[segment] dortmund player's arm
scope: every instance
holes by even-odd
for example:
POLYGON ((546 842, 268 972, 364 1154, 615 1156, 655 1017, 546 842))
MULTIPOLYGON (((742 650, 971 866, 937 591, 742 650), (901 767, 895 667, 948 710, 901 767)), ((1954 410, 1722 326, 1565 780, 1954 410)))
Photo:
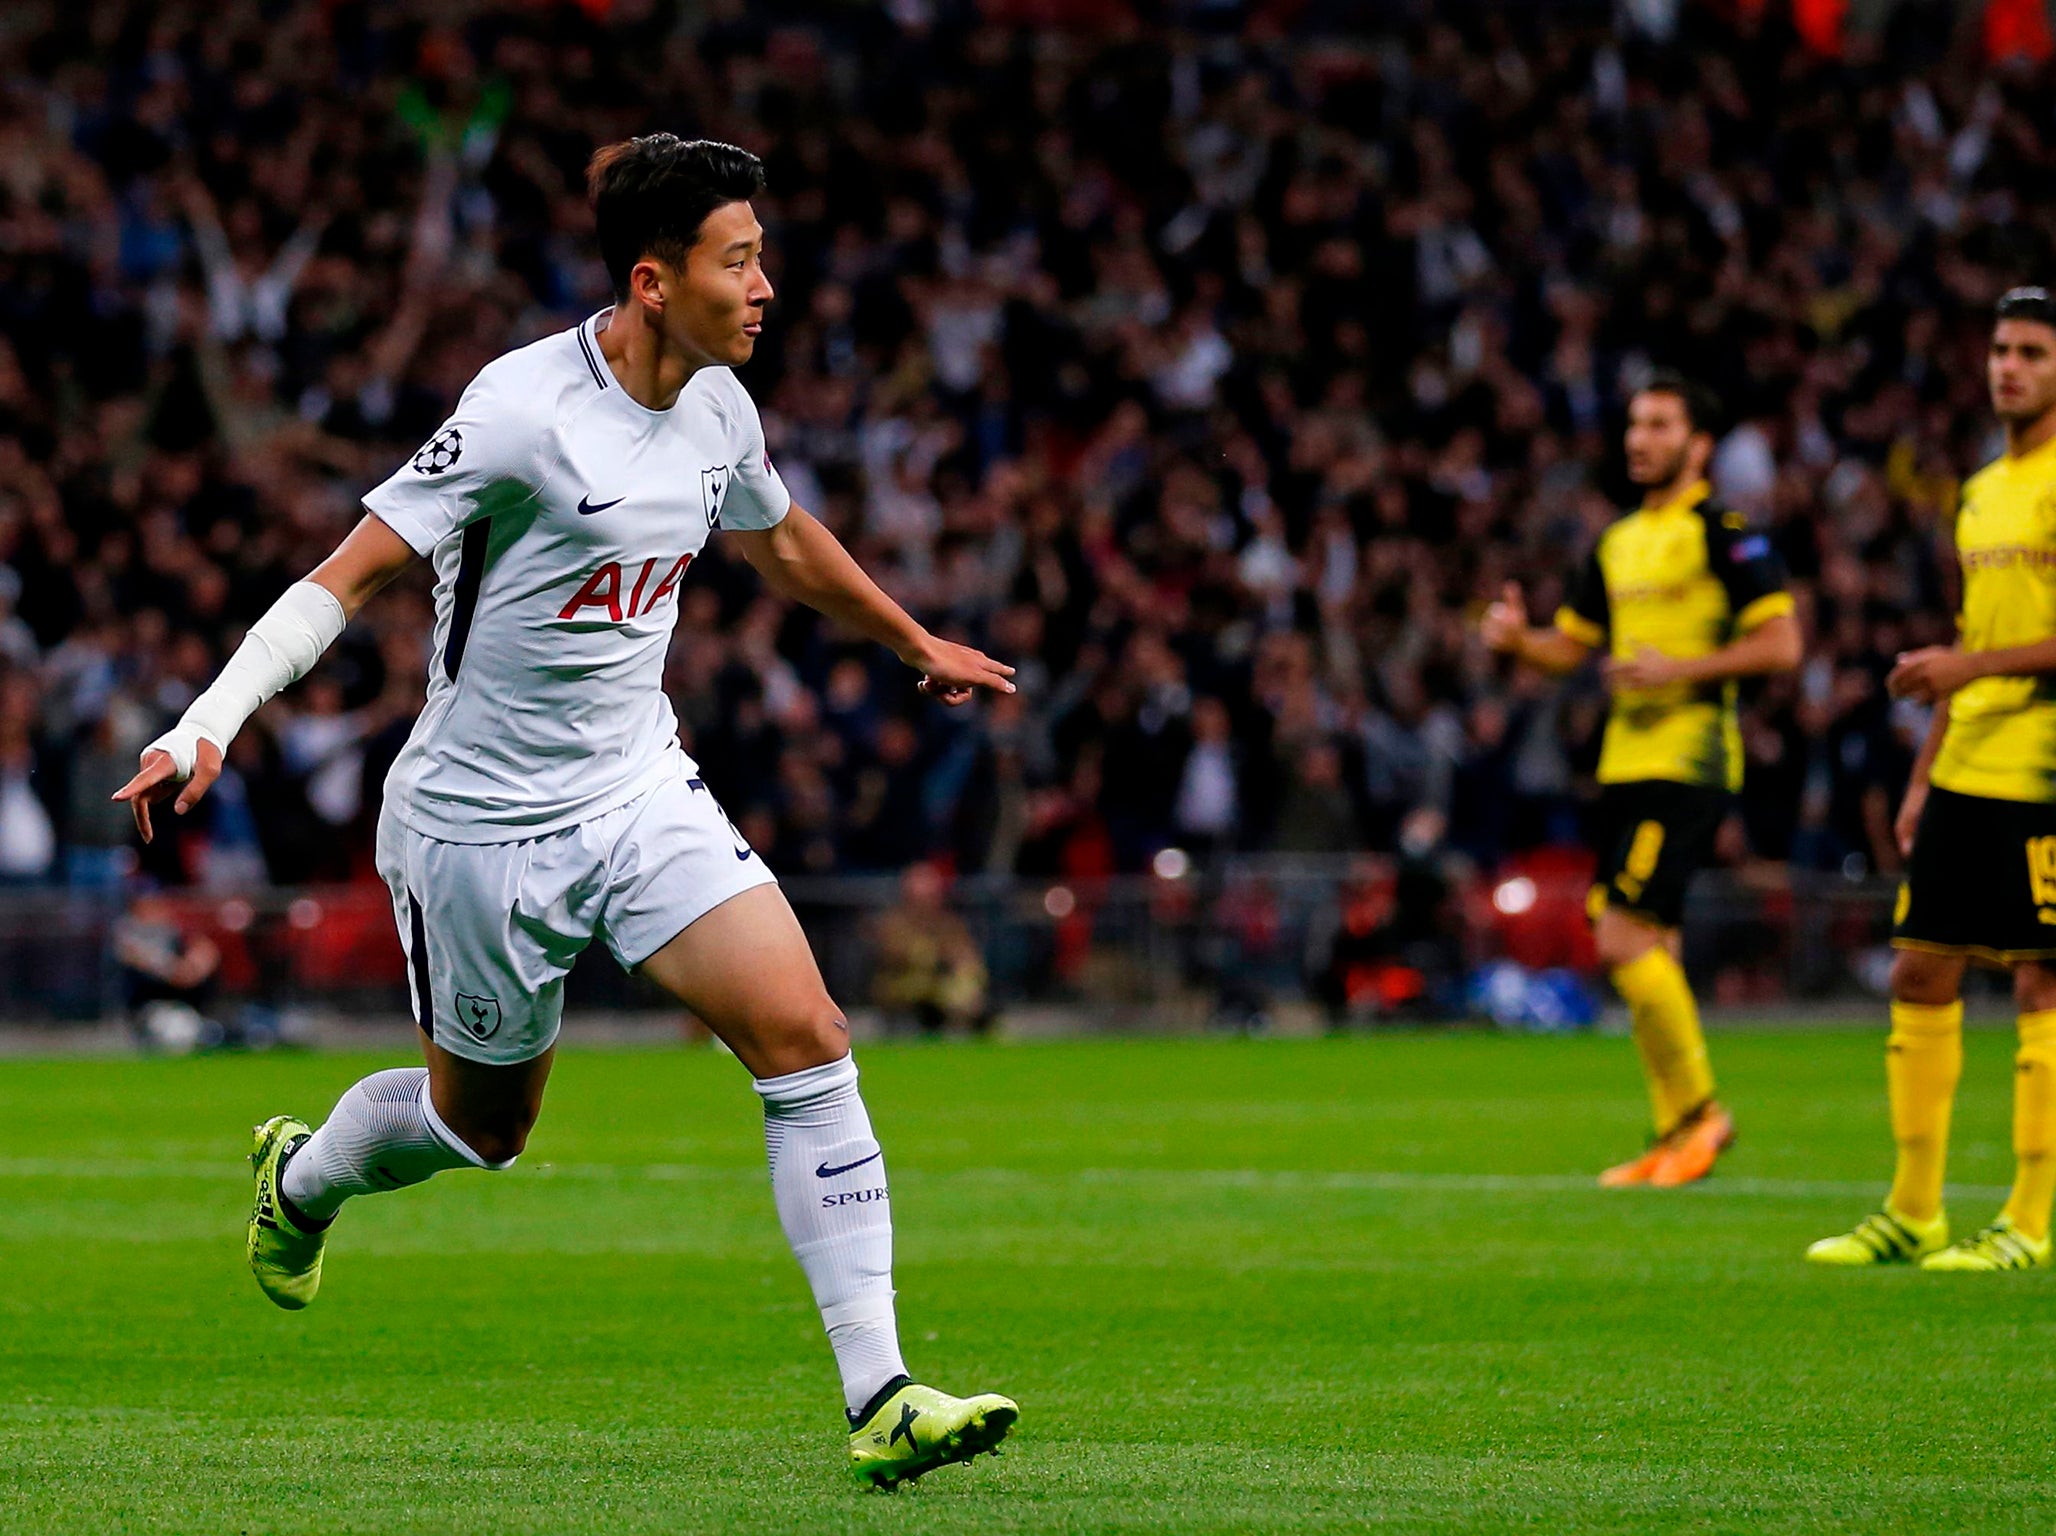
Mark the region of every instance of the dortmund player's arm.
POLYGON ((1792 670, 1803 660, 1804 643, 1783 565, 1767 536, 1751 530, 1742 514, 1708 504, 1701 509, 1706 519, 1706 555, 1708 571, 1721 584, 1732 616, 1730 641, 1707 654, 1685 657, 1667 656, 1644 646, 1633 656, 1615 660, 1605 669, 1610 688, 1644 690, 1675 683, 1715 683, 1792 670))
POLYGON ((1900 655, 1886 683, 1892 696, 1932 703, 1943 701, 1969 683, 1983 677, 2032 676, 2056 672, 2056 637, 2025 645, 1986 651, 1967 652, 1955 647, 1931 646, 1900 655))
POLYGON ((1649 689, 1676 682, 1710 683, 1794 670, 1803 658, 1803 637, 1796 617, 1787 611, 1768 618, 1727 645, 1705 655, 1693 657, 1671 657, 1644 646, 1635 656, 1610 661, 1605 668, 1610 686, 1629 689, 1649 689))
POLYGON ((1554 675, 1574 671, 1605 638, 1609 617, 1604 581, 1595 553, 1581 572, 1567 602, 1549 627, 1530 626, 1525 596, 1519 582, 1507 581, 1500 598, 1487 609, 1479 630, 1488 647, 1554 675))
POLYGON ((1910 857, 1915 837, 1928 795, 1931 770, 1947 730, 1950 714, 1948 701, 1945 697, 1932 711, 1927 733, 1911 770, 1907 786, 1894 826, 1894 833, 1902 856, 1910 857))

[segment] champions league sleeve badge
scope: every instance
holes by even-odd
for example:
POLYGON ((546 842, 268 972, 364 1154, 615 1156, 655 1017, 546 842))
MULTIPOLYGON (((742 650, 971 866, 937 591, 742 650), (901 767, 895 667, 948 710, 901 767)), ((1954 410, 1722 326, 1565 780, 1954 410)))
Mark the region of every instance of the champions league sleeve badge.
POLYGON ((412 467, 421 474, 431 476, 442 474, 455 465, 461 457, 463 446, 462 432, 455 426, 445 426, 417 452, 412 461, 412 467))

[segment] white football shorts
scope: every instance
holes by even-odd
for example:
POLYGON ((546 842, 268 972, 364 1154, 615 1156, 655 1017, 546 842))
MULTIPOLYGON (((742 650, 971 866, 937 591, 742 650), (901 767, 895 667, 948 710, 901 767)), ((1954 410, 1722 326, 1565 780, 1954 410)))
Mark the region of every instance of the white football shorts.
POLYGON ((390 888, 408 969, 415 1021, 436 1044, 458 1056, 483 1063, 508 1064, 531 1060, 550 1047, 560 1029, 564 977, 594 937, 601 938, 625 970, 639 965, 705 913, 740 893, 776 878, 733 825, 688 761, 677 774, 627 804, 575 827, 520 842, 465 844, 436 840, 407 827, 388 806, 380 816, 376 866, 390 888))

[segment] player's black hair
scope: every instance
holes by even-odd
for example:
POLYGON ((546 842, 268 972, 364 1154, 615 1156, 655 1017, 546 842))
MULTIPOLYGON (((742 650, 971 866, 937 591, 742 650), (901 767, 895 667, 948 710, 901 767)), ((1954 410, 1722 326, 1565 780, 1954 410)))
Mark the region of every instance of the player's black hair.
POLYGON ((760 158, 735 146, 711 140, 682 140, 673 134, 660 132, 603 146, 591 157, 586 179, 602 258, 618 299, 627 299, 629 275, 638 260, 650 255, 673 265, 682 265, 709 214, 729 203, 748 200, 764 189, 766 176, 760 158))
POLYGON ((1718 437, 1722 429, 1723 407, 1718 395, 1709 387, 1674 369, 1658 369, 1636 390, 1636 394, 1657 393, 1675 396, 1683 405, 1689 426, 1696 433, 1704 432, 1718 437))
POLYGON ((2056 300, 2046 288, 2035 286, 2022 286, 2011 289, 2000 298, 1995 307, 1994 320, 2021 319, 2034 321, 2056 328, 2056 300))

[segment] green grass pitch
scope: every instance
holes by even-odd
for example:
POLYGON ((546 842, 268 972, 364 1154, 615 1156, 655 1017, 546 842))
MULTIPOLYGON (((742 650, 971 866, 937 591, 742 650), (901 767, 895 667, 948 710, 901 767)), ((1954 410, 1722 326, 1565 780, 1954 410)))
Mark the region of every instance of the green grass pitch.
MULTIPOLYGON (((281 1108, 317 1118, 372 1057, 0 1062, 0 1532, 336 1533, 1313 1531, 2039 1531, 2056 1527, 2050 1452, 2054 1278, 1823 1272, 1800 1262, 1803 1245, 1869 1210, 1889 1164, 1876 1035, 1721 1035, 1714 1051, 1743 1139, 1710 1186, 1681 1193, 1600 1193, 1589 1176, 1640 1138, 1641 1089, 1624 1040, 1405 1036, 1327 1041, 1098 1042, 1031 1046, 871 1047, 865 1087, 893 1169, 902 1325, 913 1369, 950 1390, 1005 1389, 1025 1410, 1012 1450, 888 1498, 847 1482, 832 1361, 769 1204, 755 1097, 735 1063, 711 1052, 566 1052, 530 1152, 508 1176, 455 1175, 345 1212, 317 1307, 293 1316, 267 1306, 242 1267, 246 1127, 281 1108)), ((1974 1032, 1957 1121, 1952 1214, 1962 1229, 1989 1219, 2008 1174, 2008 1036, 1974 1032)))

